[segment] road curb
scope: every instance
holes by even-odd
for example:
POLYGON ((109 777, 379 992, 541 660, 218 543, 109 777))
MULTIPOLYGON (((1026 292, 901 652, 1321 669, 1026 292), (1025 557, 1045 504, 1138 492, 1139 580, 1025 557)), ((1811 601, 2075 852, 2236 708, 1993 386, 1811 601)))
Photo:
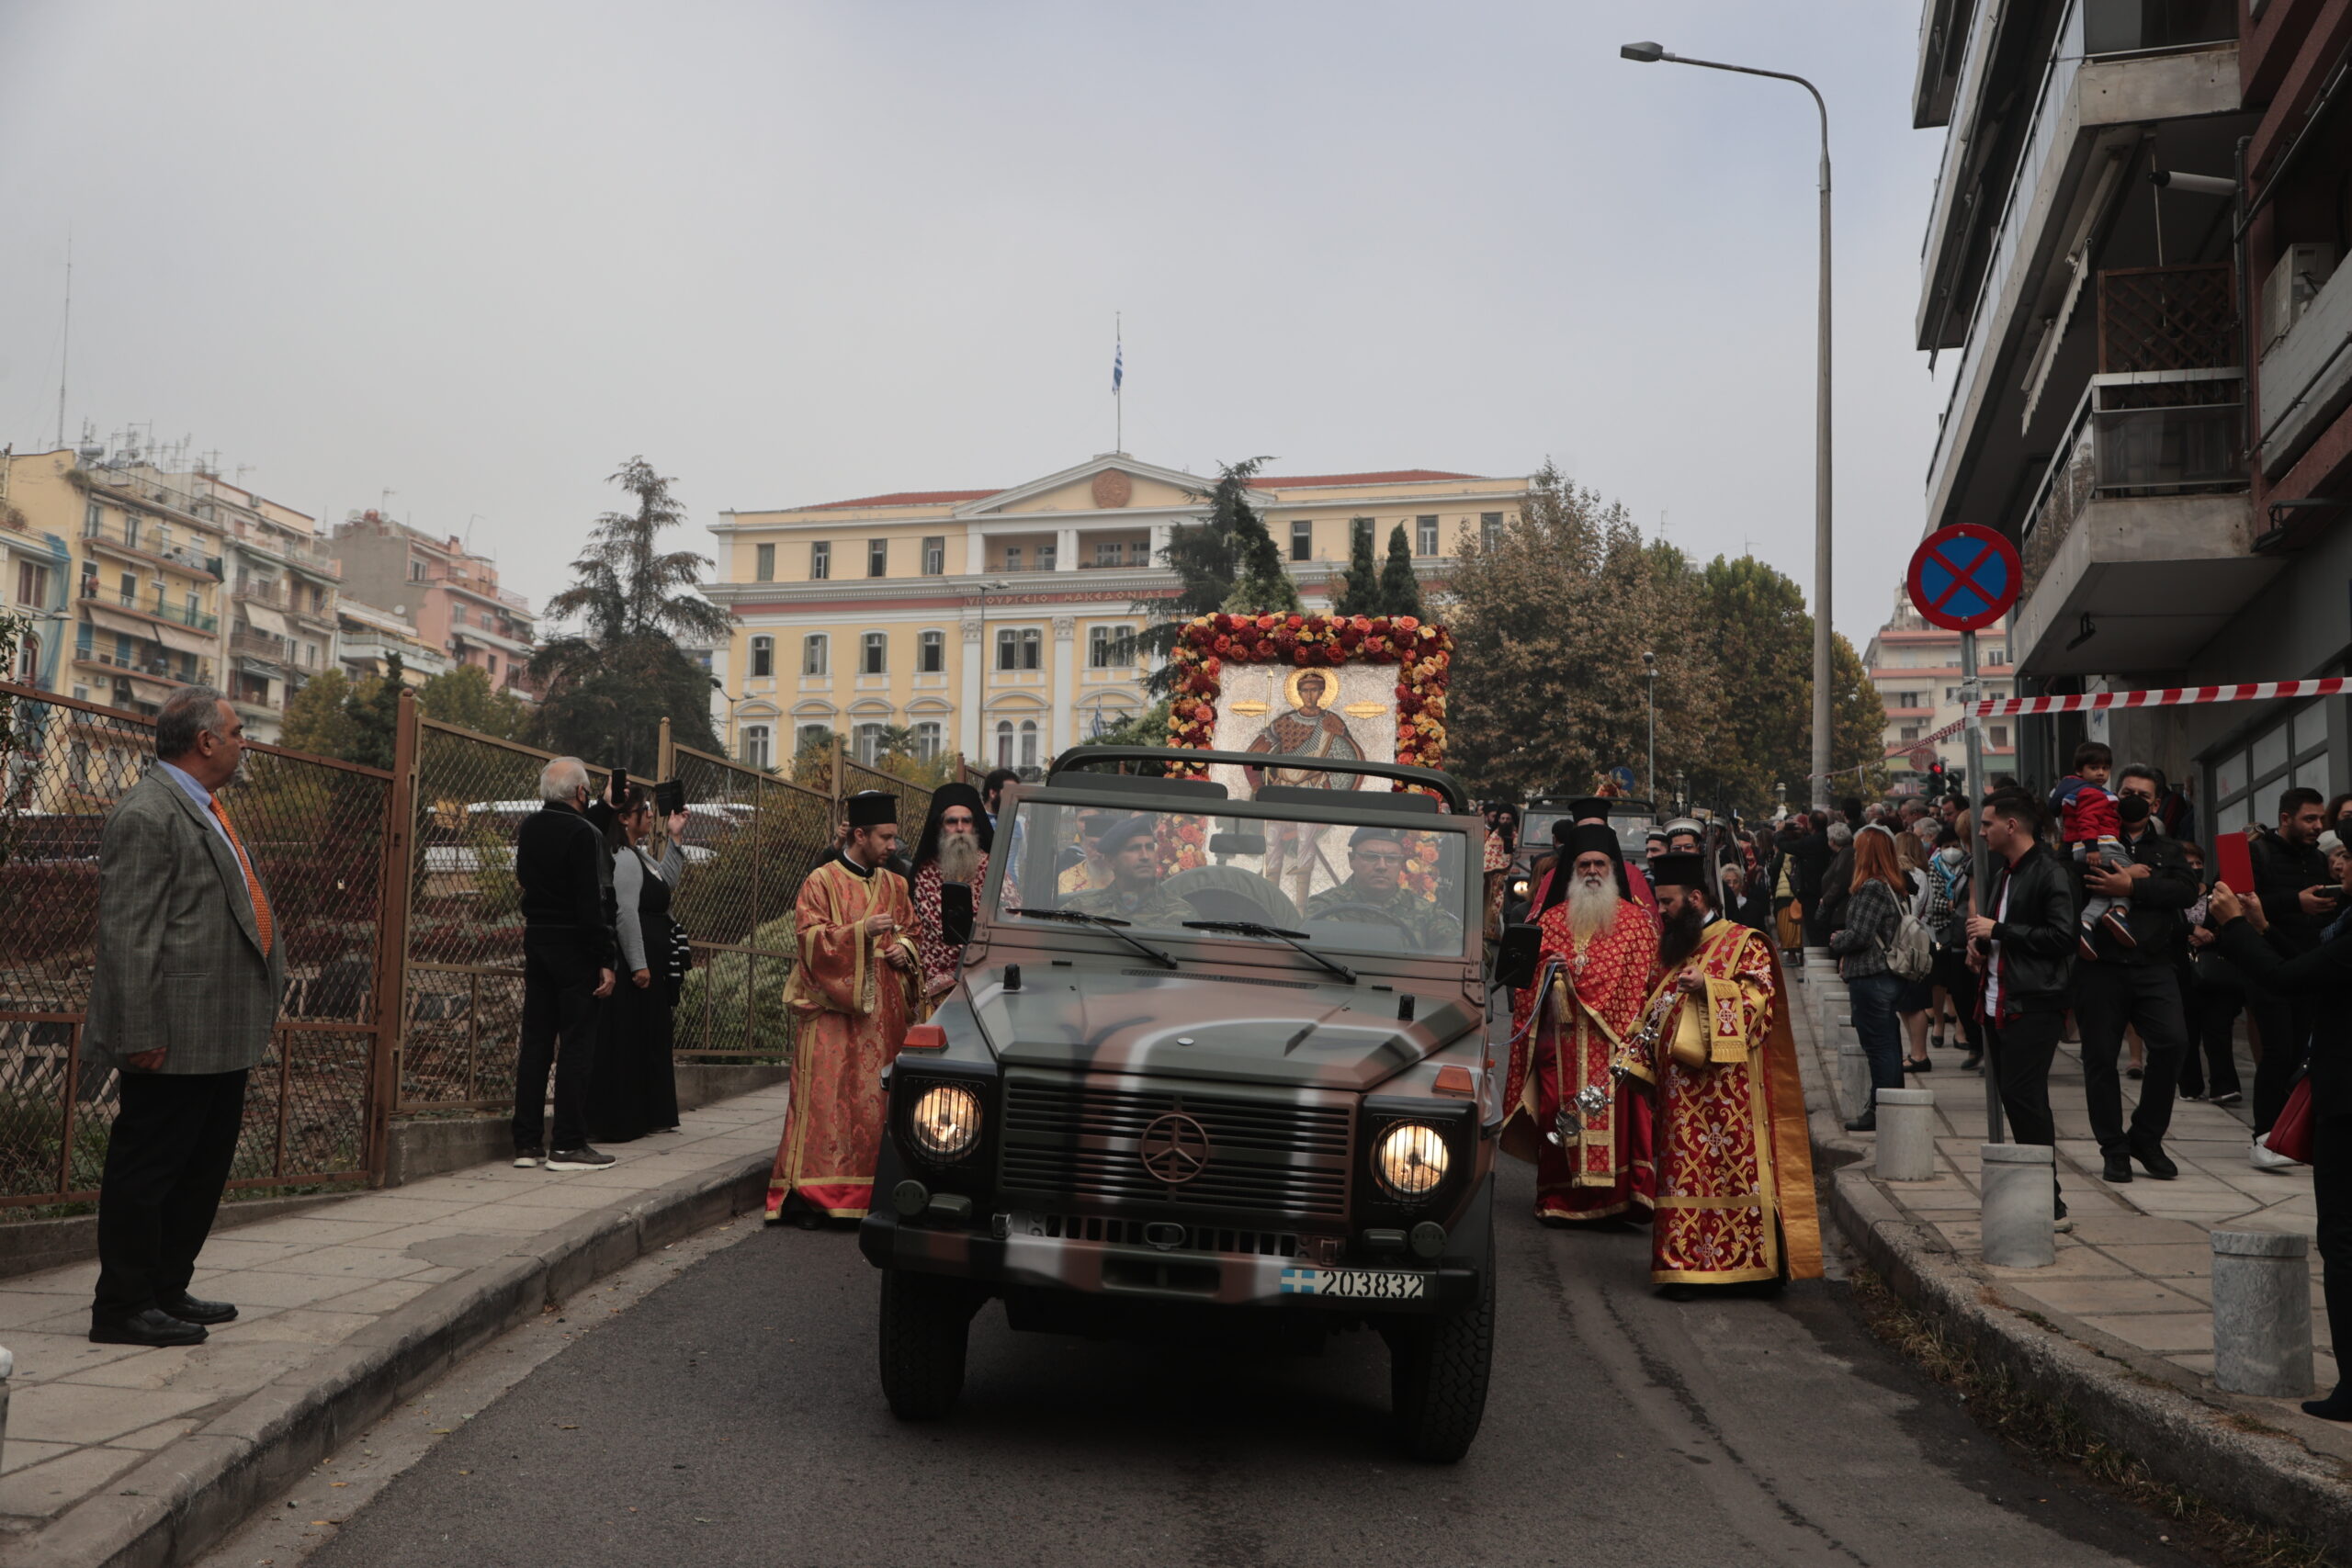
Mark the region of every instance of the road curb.
MULTIPOLYGON (((2275 1426, 2275 1409, 2207 1387, 2190 1373, 2063 1314, 2018 1304, 1994 1279, 1912 1215, 1869 1173, 1867 1145, 1845 1135, 1826 1072, 1818 1070, 1808 1078, 1808 1125, 1817 1170, 1823 1175, 1828 1219, 1895 1298, 1932 1321, 1973 1364, 2073 1413, 2086 1427, 2139 1460, 2154 1476, 2199 1495, 2220 1508, 2300 1536, 2333 1554, 2352 1556, 2352 1471, 2275 1426)), ((1814 1041, 1816 1069, 1826 1055, 1814 1041)))
POLYGON ((10 1568, 162 1568, 197 1557, 321 1460, 480 1345, 636 1258, 763 1202, 772 1162, 763 1155, 666 1184, 529 1239, 517 1251, 439 1285, 176 1440, 42 1529, 10 1545, 10 1568))

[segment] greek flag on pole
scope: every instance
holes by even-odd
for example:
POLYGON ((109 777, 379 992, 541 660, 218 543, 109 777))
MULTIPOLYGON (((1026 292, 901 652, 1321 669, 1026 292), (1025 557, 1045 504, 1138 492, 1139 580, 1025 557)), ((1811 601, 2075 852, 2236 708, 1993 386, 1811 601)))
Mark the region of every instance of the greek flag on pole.
POLYGON ((1114 344, 1114 369, 1111 383, 1114 395, 1119 393, 1123 380, 1123 344, 1114 344))

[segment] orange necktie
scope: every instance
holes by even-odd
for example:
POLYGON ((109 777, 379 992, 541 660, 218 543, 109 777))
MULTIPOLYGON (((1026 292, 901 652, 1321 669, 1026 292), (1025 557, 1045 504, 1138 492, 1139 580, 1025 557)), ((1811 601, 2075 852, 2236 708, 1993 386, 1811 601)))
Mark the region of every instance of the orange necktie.
POLYGON ((234 827, 216 798, 210 800, 210 811, 226 833, 239 860, 256 919, 262 951, 267 955, 273 940, 273 924, 269 904, 234 827))

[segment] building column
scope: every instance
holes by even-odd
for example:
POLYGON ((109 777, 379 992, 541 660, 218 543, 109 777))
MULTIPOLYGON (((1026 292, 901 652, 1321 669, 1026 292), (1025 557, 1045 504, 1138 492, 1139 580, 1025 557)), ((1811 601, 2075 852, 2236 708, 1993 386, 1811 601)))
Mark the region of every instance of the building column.
POLYGON ((1054 644, 1052 671, 1051 713, 1047 747, 1056 752, 1074 744, 1076 673, 1074 667, 1074 645, 1075 617, 1070 615, 1056 615, 1052 624, 1054 644))
POLYGON ((984 676, 988 650, 982 643, 983 622, 976 617, 961 621, 962 660, 961 680, 962 694, 958 744, 967 761, 985 769, 993 766, 993 758, 985 754, 984 676))
POLYGON ((1057 571, 1074 571, 1078 567, 1079 533, 1075 527, 1064 527, 1057 530, 1057 547, 1056 568, 1057 571))
POLYGON ((1170 543, 1171 529, 1170 522, 1154 522, 1149 527, 1149 553, 1148 564, 1156 567, 1160 564, 1162 554, 1170 543))

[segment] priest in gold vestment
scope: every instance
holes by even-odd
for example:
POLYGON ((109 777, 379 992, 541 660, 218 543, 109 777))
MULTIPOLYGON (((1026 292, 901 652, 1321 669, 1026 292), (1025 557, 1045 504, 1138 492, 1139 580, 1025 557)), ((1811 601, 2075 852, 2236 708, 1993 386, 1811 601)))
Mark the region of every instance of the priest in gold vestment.
POLYGON ((920 980, 916 920, 906 881, 886 865, 898 844, 896 797, 870 791, 849 798, 846 840, 804 880, 795 909, 796 961, 784 995, 795 1033, 786 1117, 765 1204, 769 1220, 792 1215, 812 1227, 826 1218, 860 1219, 868 1210, 887 1111, 881 1071, 896 1057, 912 1017, 920 980))
POLYGON ((1822 1269, 1804 1101, 1776 951, 1764 935, 1724 918, 1702 855, 1674 852, 1652 862, 1663 923, 1658 977, 1621 1064, 1623 1075, 1652 1096, 1656 1191, 1652 1235, 1652 1280, 1676 1295, 1693 1293, 1690 1287, 1819 1277, 1822 1269))

